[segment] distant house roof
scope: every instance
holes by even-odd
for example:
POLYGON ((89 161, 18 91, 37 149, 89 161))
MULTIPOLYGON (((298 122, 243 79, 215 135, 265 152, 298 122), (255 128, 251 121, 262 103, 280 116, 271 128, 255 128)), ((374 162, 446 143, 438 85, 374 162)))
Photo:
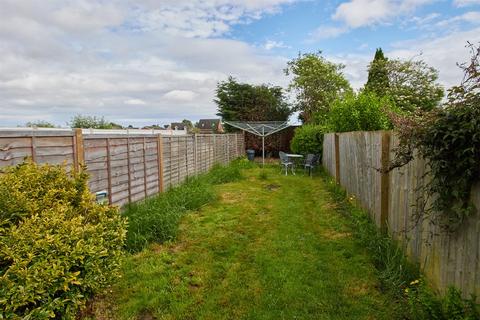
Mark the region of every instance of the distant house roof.
POLYGON ((184 123, 171 123, 170 128, 172 130, 185 130, 186 126, 184 123))
POLYGON ((158 125, 152 125, 150 126, 145 126, 141 128, 144 129, 148 129, 152 130, 150 129, 159 130, 163 130, 167 129, 158 125))
POLYGON ((220 119, 200 119, 197 126, 200 129, 211 129, 218 128, 220 121, 220 119))

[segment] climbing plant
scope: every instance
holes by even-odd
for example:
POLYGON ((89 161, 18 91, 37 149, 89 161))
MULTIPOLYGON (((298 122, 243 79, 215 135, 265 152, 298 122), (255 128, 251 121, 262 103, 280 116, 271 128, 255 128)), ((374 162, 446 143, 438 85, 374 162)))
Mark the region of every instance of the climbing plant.
POLYGON ((426 160, 429 171, 429 178, 425 180, 424 188, 427 194, 432 200, 432 204, 427 211, 432 221, 450 231, 456 230, 476 209, 470 200, 470 192, 474 182, 478 179, 480 172, 480 69, 479 65, 480 55, 480 46, 469 45, 472 55, 471 62, 459 65, 464 70, 464 78, 461 84, 449 89, 448 98, 443 107, 426 112, 421 110, 408 117, 392 115, 392 120, 397 128, 400 141, 395 159, 391 165, 390 169, 401 166, 413 159, 414 150, 426 160))

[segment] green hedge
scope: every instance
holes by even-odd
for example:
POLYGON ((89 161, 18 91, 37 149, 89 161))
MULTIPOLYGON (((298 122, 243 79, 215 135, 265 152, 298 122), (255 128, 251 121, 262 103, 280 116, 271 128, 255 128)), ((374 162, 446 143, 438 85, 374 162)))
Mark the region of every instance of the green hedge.
POLYGON ((126 220, 120 216, 116 208, 95 203, 87 187, 87 174, 68 173, 64 166, 40 165, 27 163, 8 168, 0 175, 0 319, 73 319, 88 298, 109 284, 117 277, 126 233, 126 220))
POLYGON ((321 125, 309 125, 307 124, 295 129, 295 133, 293 138, 292 138, 290 147, 293 152, 300 154, 315 154, 322 155, 324 130, 321 125))

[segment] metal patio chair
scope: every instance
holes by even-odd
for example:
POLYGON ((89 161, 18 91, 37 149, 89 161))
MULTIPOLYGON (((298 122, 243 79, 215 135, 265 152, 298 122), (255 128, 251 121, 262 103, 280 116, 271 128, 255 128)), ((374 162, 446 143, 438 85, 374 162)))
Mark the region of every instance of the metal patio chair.
POLYGON ((306 172, 308 168, 309 177, 310 176, 312 176, 312 173, 315 168, 318 164, 319 158, 319 156, 315 154, 308 154, 305 161, 304 166, 304 171, 306 172))
POLYGON ((281 151, 279 153, 281 167, 282 165, 285 170, 285 175, 288 175, 288 167, 290 167, 293 175, 294 173, 294 163, 288 158, 287 154, 281 151))

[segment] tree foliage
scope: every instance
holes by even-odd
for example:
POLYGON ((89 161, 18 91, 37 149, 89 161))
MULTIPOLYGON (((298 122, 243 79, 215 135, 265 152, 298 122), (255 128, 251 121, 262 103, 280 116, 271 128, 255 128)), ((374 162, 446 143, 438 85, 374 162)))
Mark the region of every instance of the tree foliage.
POLYGON ((194 127, 192 121, 191 121, 187 119, 183 119, 182 122, 187 128, 189 132, 190 131, 194 128, 192 127, 194 127))
POLYGON ((326 127, 329 131, 336 132, 363 131, 388 130, 393 128, 391 121, 386 112, 395 110, 392 101, 387 97, 378 98, 374 93, 364 91, 358 94, 350 94, 342 99, 337 99, 333 104, 328 116, 326 127))
POLYGON ((218 83, 216 91, 216 99, 214 100, 218 108, 218 116, 227 121, 286 121, 292 112, 285 98, 284 93, 282 88, 277 86, 261 85, 253 85, 246 83, 239 83, 233 77, 229 77, 228 80, 218 83))
POLYGON ((303 122, 308 123, 314 122, 323 123, 332 104, 337 98, 342 97, 346 94, 351 92, 352 90, 348 81, 344 76, 342 72, 344 68, 344 64, 336 64, 326 60, 319 51, 318 53, 301 54, 296 58, 288 62, 287 68, 284 71, 286 75, 292 75, 293 77, 289 86, 289 90, 296 92, 296 100, 295 111, 300 111, 300 118, 303 122))
POLYGON ((370 68, 381 68, 381 65, 385 64, 388 72, 388 87, 385 88, 386 95, 392 98, 396 106, 400 109, 407 112, 412 112, 416 110, 428 111, 433 109, 438 106, 444 95, 443 87, 437 83, 438 77, 438 71, 432 67, 428 66, 424 61, 420 60, 415 61, 411 60, 406 61, 398 60, 388 60, 387 62, 379 61, 377 66, 374 62, 370 68))
POLYGON ((373 61, 370 64, 368 70, 368 79, 365 88, 366 91, 371 92, 375 94, 379 97, 385 96, 389 87, 389 77, 387 65, 389 60, 385 57, 381 48, 377 48, 373 61))
POLYGON ((433 221, 450 230, 455 230, 470 215, 476 210, 470 200, 470 193, 473 183, 479 178, 480 170, 480 47, 470 46, 472 53, 471 63, 460 65, 465 74, 463 82, 459 85, 449 89, 448 100, 443 108, 439 108, 428 112, 417 112, 415 116, 394 118, 399 134, 400 143, 392 168, 400 166, 413 159, 413 151, 417 150, 420 156, 426 160, 431 178, 427 180, 425 187, 427 194, 433 198, 432 205, 428 212, 433 221))
POLYGON ((113 122, 110 122, 104 119, 104 117, 87 116, 81 115, 75 115, 69 124, 70 127, 75 128, 80 128, 103 129, 122 129, 122 126, 113 122))
POLYGON ((57 127, 53 124, 49 122, 40 120, 39 121, 29 122, 26 123, 26 127, 30 127, 47 128, 53 128, 57 127))

